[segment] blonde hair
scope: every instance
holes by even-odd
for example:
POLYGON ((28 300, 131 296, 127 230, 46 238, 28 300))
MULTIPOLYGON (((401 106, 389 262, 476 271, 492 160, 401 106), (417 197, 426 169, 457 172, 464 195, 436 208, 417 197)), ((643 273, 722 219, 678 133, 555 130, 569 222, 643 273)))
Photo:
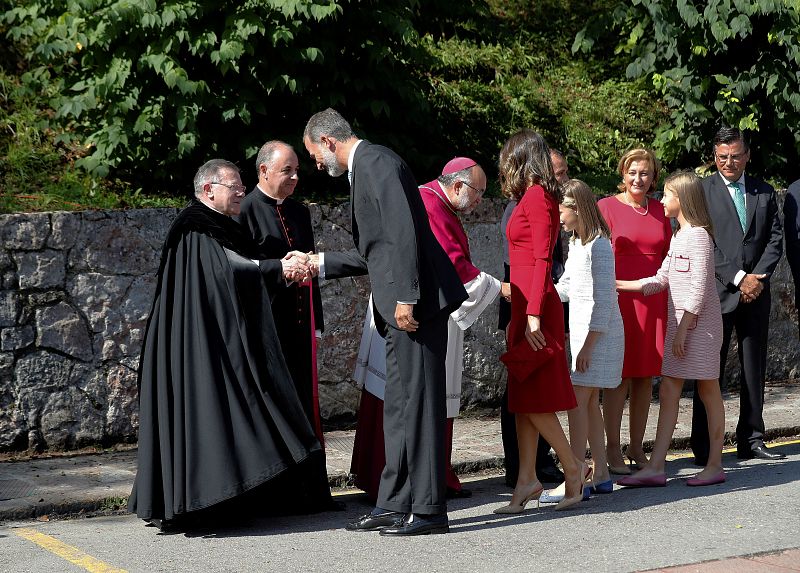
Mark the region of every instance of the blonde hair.
POLYGON ((710 217, 704 192, 699 177, 692 171, 678 171, 667 177, 664 184, 665 193, 667 188, 676 194, 679 201, 682 215, 688 223, 695 227, 703 227, 713 239, 713 225, 710 217))
POLYGON ((538 133, 530 129, 523 129, 511 136, 504 145, 500 153, 499 164, 500 183, 503 194, 510 199, 519 200, 530 186, 538 184, 559 203, 561 198, 561 188, 555 177, 550 154, 550 150, 542 136, 538 133))
POLYGON ((594 194, 585 182, 575 179, 571 179, 562 185, 563 193, 563 198, 561 202, 563 206, 573 210, 578 214, 578 222, 576 228, 573 232, 573 238, 577 236, 584 245, 601 236, 610 239, 611 233, 604 219, 597 206, 594 194))
POLYGON ((632 163, 639 161, 645 161, 649 163, 653 172, 653 177, 650 189, 646 191, 648 195, 655 191, 659 177, 661 168, 660 163, 653 152, 644 148, 635 148, 626 152, 622 157, 618 165, 618 173, 623 179, 623 180, 617 187, 621 192, 625 192, 627 188, 624 182, 624 175, 628 170, 632 163))

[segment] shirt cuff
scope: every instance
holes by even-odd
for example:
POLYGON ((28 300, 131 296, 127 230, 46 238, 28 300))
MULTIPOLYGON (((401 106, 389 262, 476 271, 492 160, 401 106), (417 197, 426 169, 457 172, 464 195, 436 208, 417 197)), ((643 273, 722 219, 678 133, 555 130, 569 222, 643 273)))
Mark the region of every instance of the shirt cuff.
POLYGON ((418 301, 419 300, 414 300, 412 301, 397 301, 397 304, 401 304, 416 305, 418 301))
POLYGON ((325 253, 322 252, 318 253, 319 259, 319 268, 318 277, 323 280, 325 279, 325 271, 324 254, 325 253))
POLYGON ((734 285, 738 287, 743 279, 746 275, 747 274, 745 271, 741 270, 739 271, 738 271, 734 278, 733 283, 734 285))

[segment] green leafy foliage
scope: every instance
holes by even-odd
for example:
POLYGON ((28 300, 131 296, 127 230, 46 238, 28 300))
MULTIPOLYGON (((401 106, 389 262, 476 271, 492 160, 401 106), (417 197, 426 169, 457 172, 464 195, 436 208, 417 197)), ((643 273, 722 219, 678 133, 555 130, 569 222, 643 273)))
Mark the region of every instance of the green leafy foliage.
POLYGON ((47 134, 65 172, 87 177, 89 188, 115 189, 122 204, 187 192, 196 167, 211 157, 225 157, 241 164, 246 185, 254 182, 252 162, 260 145, 268 139, 284 139, 297 147, 304 165, 300 194, 321 197, 346 194, 346 184, 317 173, 304 157, 300 135, 309 115, 331 105, 351 119, 358 133, 396 149, 411 165, 420 182, 435 177, 442 164, 456 154, 472 154, 486 166, 492 180, 499 147, 511 132, 523 127, 537 128, 569 157, 573 172, 604 191, 613 187, 617 157, 630 145, 652 142, 652 128, 665 120, 665 109, 643 81, 621 79, 623 57, 570 56, 570 43, 584 23, 607 11, 609 0, 586 5, 564 0, 531 3, 523 0, 253 0, 230 2, 195 0, 30 0, 20 7, 0 0, 0 34, 10 41, 0 48, 0 61, 20 79, 17 91, 38 107, 38 129, 47 134))
POLYGON ((311 26, 331 23, 342 12, 340 3, 323 0, 220 2, 206 1, 88 0, 32 2, 5 12, 10 36, 29 59, 30 71, 23 75, 23 83, 32 91, 48 83, 56 88, 50 104, 56 112, 53 121, 89 147, 89 152, 78 164, 99 176, 115 175, 139 184, 154 183, 167 187, 179 181, 184 183, 192 168, 212 155, 237 156, 275 135, 283 135, 294 98, 319 87, 314 79, 335 73, 335 59, 328 61, 322 54, 337 54, 332 32, 318 38, 311 26))
POLYGON ((753 142, 753 168, 789 181, 796 177, 796 166, 800 157, 800 50, 800 4, 797 0, 748 2, 725 0, 688 1, 628 0, 619 3, 606 17, 592 22, 577 35, 573 50, 587 52, 594 49, 594 44, 615 36, 617 53, 628 60, 626 76, 650 81, 670 110, 670 121, 659 126, 654 143, 663 158, 670 162, 699 162, 710 155, 710 143, 720 123, 748 131, 753 142))
POLYGON ((49 127, 52 112, 40 104, 54 95, 50 92, 32 93, 21 85, 19 79, 0 70, 0 213, 65 210, 78 210, 94 208, 177 206, 183 202, 174 198, 143 194, 141 190, 132 190, 129 185, 112 179, 96 177, 75 165, 85 152, 80 146, 69 143, 70 138, 60 138, 56 131, 49 127))
POLYGON ((447 126, 445 132, 450 136, 444 146, 462 153, 475 154, 477 159, 494 172, 499 150, 508 136, 520 128, 531 127, 541 132, 551 144, 566 154, 573 174, 582 178, 599 192, 610 192, 619 180, 615 172, 619 156, 632 146, 651 143, 654 127, 666 119, 666 110, 643 82, 613 78, 619 75, 618 64, 603 58, 570 58, 570 42, 587 19, 604 10, 603 2, 588 6, 554 0, 538 2, 491 1, 489 18, 496 25, 442 37, 426 36, 421 40, 433 63, 428 75, 430 97, 439 125, 447 126))

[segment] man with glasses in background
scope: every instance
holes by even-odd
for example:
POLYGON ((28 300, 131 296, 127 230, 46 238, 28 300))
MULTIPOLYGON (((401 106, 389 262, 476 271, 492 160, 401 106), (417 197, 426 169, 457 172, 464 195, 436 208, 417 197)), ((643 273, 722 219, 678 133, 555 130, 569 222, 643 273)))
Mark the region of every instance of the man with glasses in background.
MULTIPOLYGON (((720 365, 720 383, 724 386, 724 374, 732 332, 736 330, 741 371, 739 417, 737 427, 737 452, 740 459, 757 458, 771 460, 786 457, 768 449, 764 443, 765 424, 763 418, 764 384, 765 380, 770 306, 771 302, 769 280, 781 256, 783 238, 775 191, 771 185, 744 172, 750 157, 749 145, 739 128, 722 127, 715 136, 713 149, 717 172, 705 178, 702 182, 712 223, 715 242, 715 269, 723 319, 723 335, 720 365)), ((708 457, 709 441, 705 409, 696 390, 694 394, 691 443, 696 465, 705 465, 708 457)))

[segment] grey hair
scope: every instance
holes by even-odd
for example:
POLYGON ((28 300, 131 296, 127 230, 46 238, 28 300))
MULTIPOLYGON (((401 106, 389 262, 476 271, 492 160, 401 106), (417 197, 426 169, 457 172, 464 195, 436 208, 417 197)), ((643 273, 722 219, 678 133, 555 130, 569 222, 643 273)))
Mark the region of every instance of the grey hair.
POLYGON ((231 162, 223 159, 212 159, 203 164, 198 170, 195 175, 193 183, 195 196, 200 197, 203 191, 203 186, 219 178, 223 171, 232 171, 239 174, 239 168, 231 162))
POLYGON ((465 182, 468 184, 472 184, 473 180, 472 170, 475 165, 446 175, 441 175, 436 179, 442 187, 450 187, 459 181, 465 182))
POLYGON ((257 177, 260 176, 259 168, 263 164, 270 168, 274 161, 274 157, 277 151, 282 148, 287 148, 294 152, 294 148, 290 145, 280 140, 272 140, 265 143, 258 152, 255 165, 256 165, 257 177))
POLYGON ((309 120, 305 128, 303 137, 310 140, 313 143, 318 143, 321 136, 329 136, 343 142, 355 137, 351 126, 337 111, 331 108, 328 108, 313 115, 309 120))

